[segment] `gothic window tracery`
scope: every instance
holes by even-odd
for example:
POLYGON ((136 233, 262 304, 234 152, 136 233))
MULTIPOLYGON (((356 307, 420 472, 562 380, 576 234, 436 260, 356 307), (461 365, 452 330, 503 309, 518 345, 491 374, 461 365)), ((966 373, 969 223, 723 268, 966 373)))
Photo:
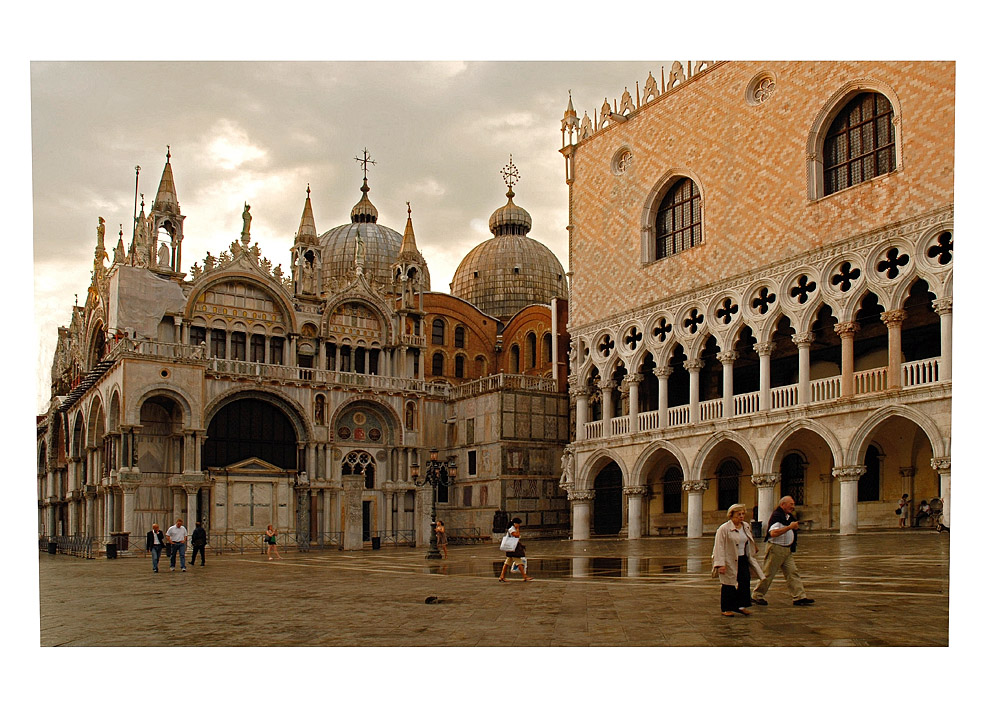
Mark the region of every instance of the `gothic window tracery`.
POLYGON ((432 321, 432 328, 431 343, 434 345, 444 345, 445 327, 443 319, 437 318, 432 321))
POLYGON ((889 100, 882 94, 875 92, 865 92, 854 97, 837 115, 826 134, 823 146, 824 196, 861 183, 895 170, 895 133, 893 108, 889 100))
POLYGON ((672 185, 660 203, 655 220, 655 259, 665 258, 700 244, 702 240, 701 221, 701 200, 699 188, 690 178, 682 177, 672 185))

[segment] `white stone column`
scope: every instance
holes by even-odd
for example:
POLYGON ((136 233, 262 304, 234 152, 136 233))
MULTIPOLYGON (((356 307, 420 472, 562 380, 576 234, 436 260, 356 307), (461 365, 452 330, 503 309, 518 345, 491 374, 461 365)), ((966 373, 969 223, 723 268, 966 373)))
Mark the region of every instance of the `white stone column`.
POLYGON ((642 512, 643 498, 646 493, 646 486, 625 486, 623 492, 627 499, 628 531, 627 535, 628 539, 637 539, 642 537, 642 512))
POLYGON ((85 496, 85 535, 93 537, 96 535, 95 507, 94 495, 88 492, 85 496))
POLYGON ((819 478, 822 488, 822 504, 823 508, 821 526, 824 530, 833 528, 832 517, 832 506, 833 508, 832 498, 833 476, 830 474, 820 474, 819 478))
POLYGON ((902 361, 901 336, 901 326, 907 314, 903 309, 884 312, 879 316, 888 329, 888 377, 887 386, 888 390, 900 389, 902 381, 901 367, 902 361))
POLYGON ((123 521, 122 530, 129 533, 131 537, 139 534, 141 526, 136 525, 135 514, 135 494, 138 486, 134 484, 122 485, 123 495, 123 521))
POLYGON ((575 401, 576 411, 576 441, 580 441, 585 440, 586 436, 585 434, 588 415, 588 401, 590 390, 588 386, 584 385, 572 388, 572 395, 575 401))
POLYGON ((185 486, 187 502, 187 518, 186 525, 190 533, 193 532, 195 524, 200 518, 197 513, 197 497, 199 486, 185 486))
POLYGON ((653 371, 658 380, 658 420, 660 429, 667 428, 669 419, 668 417, 669 405, 669 377, 672 371, 672 367, 667 366, 655 368, 653 371))
POLYGON ((602 392, 602 410, 603 438, 608 440, 612 435, 612 420, 613 416, 612 393, 617 384, 613 379, 608 379, 600 382, 599 386, 602 392))
POLYGON ((687 538, 701 537, 703 533, 703 496, 709 487, 707 481, 701 480, 691 480, 682 482, 682 488, 688 495, 687 528, 687 538))
POLYGON ((591 519, 592 505, 595 495, 595 490, 569 490, 568 494, 572 509, 572 540, 586 540, 590 538, 591 532, 591 519))
MULTIPOLYGON (((757 497, 758 519, 762 524, 766 522, 773 511, 776 504, 774 493, 774 487, 780 483, 780 474, 774 473, 765 473, 751 476, 751 482, 757 489, 757 497)), ((765 535, 769 526, 767 525, 762 525, 762 530, 765 535)))
POLYGON ((683 366, 689 373, 689 423, 698 423, 701 421, 699 403, 699 383, 700 371, 704 366, 704 361, 697 359, 692 359, 684 362, 683 366))
POLYGON ((733 369, 734 363, 738 355, 736 351, 727 351, 719 353, 719 359, 723 368, 723 418, 731 418, 735 415, 735 411, 733 389, 733 369))
POLYGON ((805 332, 803 333, 797 333, 792 336, 792 340, 798 349, 798 396, 797 405, 805 405, 811 402, 810 373, 810 348, 814 338, 813 332, 805 332))
POLYGON ((769 411, 771 408, 771 387, 770 364, 770 356, 774 347, 774 342, 761 342, 754 345, 755 350, 758 354, 759 358, 759 411, 769 411))
POLYGON ((630 434, 638 433, 639 429, 638 424, 639 402, 639 386, 643 377, 639 374, 629 374, 625 376, 623 383, 625 389, 628 393, 628 403, 629 407, 628 420, 628 430, 630 434))
POLYGON ((948 297, 932 301, 932 307, 940 315, 940 329, 941 357, 939 367, 939 381, 951 381, 952 373, 952 299, 948 297))
POLYGON ((836 323, 834 328, 841 340, 841 361, 842 365, 841 388, 841 397, 854 396, 854 350, 853 343, 855 334, 860 328, 858 323, 854 321, 836 323))
POLYGON ((946 457, 932 458, 931 463, 932 468, 938 473, 940 479, 941 489, 941 500, 943 504, 942 511, 942 523, 950 528, 951 524, 950 515, 950 456, 946 457))
POLYGON ((857 505, 858 481, 865 472, 865 465, 853 466, 834 467, 832 474, 840 483, 841 490, 840 501, 840 535, 856 535, 858 526, 857 505))

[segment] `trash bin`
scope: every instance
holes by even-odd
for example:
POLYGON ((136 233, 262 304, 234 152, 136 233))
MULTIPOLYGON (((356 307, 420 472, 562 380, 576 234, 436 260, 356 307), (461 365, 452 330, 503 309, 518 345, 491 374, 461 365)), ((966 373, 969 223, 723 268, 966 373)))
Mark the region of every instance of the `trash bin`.
POLYGON ((53 555, 57 554, 57 542, 53 541, 49 541, 47 545, 47 552, 53 555))
POLYGON ((381 546, 381 540, 380 536, 374 536, 371 538, 372 550, 379 550, 381 546))
POLYGON ((111 532, 112 541, 116 544, 118 552, 124 552, 128 550, 128 543, 130 532, 111 532))
POLYGON ((118 548, 117 543, 111 542, 106 544, 106 554, 108 559, 116 559, 118 556, 118 548))

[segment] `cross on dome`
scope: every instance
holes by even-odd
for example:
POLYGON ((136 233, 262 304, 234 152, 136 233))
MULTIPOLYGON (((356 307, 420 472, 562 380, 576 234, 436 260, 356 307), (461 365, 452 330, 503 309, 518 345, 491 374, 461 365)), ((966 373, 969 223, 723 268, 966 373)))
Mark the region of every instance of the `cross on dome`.
POLYGON ((362 164, 363 168, 364 178, 366 182, 367 179, 367 172, 368 164, 374 164, 378 163, 371 159, 371 156, 366 147, 363 151, 363 158, 354 157, 355 160, 362 164))
POLYGON ((512 160, 512 156, 511 154, 509 164, 504 167, 500 171, 505 183, 508 187, 509 192, 513 193, 513 187, 519 180, 519 173, 512 160))

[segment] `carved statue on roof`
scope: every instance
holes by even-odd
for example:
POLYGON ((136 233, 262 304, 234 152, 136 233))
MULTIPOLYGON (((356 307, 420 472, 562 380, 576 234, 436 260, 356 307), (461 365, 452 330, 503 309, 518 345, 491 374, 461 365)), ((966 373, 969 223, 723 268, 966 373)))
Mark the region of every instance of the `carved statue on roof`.
POLYGON ((580 140, 586 139, 588 137, 593 133, 593 126, 592 121, 587 112, 585 111, 579 135, 580 140))
POLYGON ((630 93, 627 87, 626 87, 621 98, 621 102, 619 108, 619 113, 624 114, 628 111, 635 112, 635 107, 630 93))
POLYGON ((245 236, 249 239, 250 226, 252 219, 250 212, 250 205, 246 203, 242 214, 243 226, 241 236, 245 236))
POLYGON ((161 242, 158 252, 158 267, 169 269, 170 267, 170 251, 165 242, 161 242))
POLYGON ((664 89, 670 89, 684 82, 686 78, 682 64, 678 61, 674 61, 667 80, 667 87, 664 89))
POLYGON ((655 99, 660 93, 657 83, 651 72, 650 72, 645 84, 643 92, 643 105, 651 99, 655 99))
POLYGON ((609 124, 611 112, 611 107, 606 97, 601 109, 598 125, 598 130, 609 124))

